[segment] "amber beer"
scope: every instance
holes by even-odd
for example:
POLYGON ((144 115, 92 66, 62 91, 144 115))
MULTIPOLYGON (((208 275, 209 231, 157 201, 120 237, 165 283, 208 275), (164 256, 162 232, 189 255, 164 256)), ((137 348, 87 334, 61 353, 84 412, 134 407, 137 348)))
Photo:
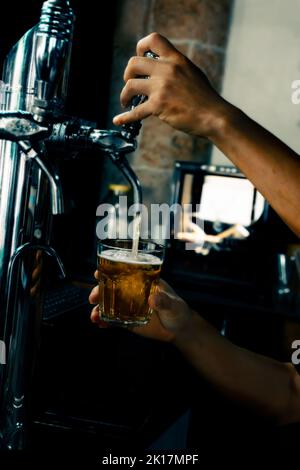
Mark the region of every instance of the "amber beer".
MULTIPOLYGON (((154 292, 159 280, 162 262, 162 248, 158 249, 147 249, 139 247, 138 254, 134 257, 131 248, 124 248, 130 243, 126 241, 120 242, 113 247, 101 244, 101 249, 98 249, 98 264, 100 293, 99 300, 99 310, 101 318, 106 321, 111 323, 135 326, 147 324, 152 312, 148 304, 149 295, 154 292)), ((146 245, 152 247, 154 242, 146 245)))

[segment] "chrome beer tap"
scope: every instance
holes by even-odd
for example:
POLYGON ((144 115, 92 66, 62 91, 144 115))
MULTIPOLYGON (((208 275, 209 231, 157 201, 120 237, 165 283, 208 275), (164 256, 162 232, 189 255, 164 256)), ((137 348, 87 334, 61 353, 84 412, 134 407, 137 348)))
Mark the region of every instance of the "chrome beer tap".
POLYGON ((123 174, 132 187, 134 202, 139 208, 142 203, 142 192, 140 183, 136 175, 129 164, 126 155, 135 151, 137 147, 136 134, 130 132, 124 128, 120 130, 104 130, 96 129, 92 124, 88 125, 87 123, 82 124, 82 121, 75 119, 59 123, 54 125, 52 133, 46 141, 46 145, 50 148, 62 150, 67 153, 83 150, 92 149, 100 151, 103 155, 107 155, 116 166, 123 174))
MULTIPOLYGON (((104 130, 96 129, 92 123, 87 123, 77 119, 71 119, 54 125, 51 136, 47 140, 48 145, 57 149, 62 149, 66 152, 90 149, 98 149, 104 154, 108 155, 113 162, 123 174, 133 189, 134 203, 140 206, 142 203, 142 192, 140 182, 130 166, 126 158, 126 154, 134 152, 137 147, 137 143, 136 139, 139 133, 142 123, 138 121, 122 126, 121 130, 104 130)), ((148 100, 146 95, 138 95, 133 98, 130 105, 131 110, 148 100)), ((158 60, 158 55, 151 51, 147 51, 144 56, 158 60)))
POLYGON ((73 28, 74 15, 67 0, 49 0, 43 3, 39 23, 27 32, 11 50, 3 67, 0 125, 0 198, 0 338, 6 346, 5 364, 0 364, 0 449, 23 449, 27 443, 30 425, 30 390, 36 352, 39 342, 42 300, 42 292, 38 288, 42 265, 42 254, 45 253, 55 258, 63 276, 62 264, 54 250, 49 246, 52 214, 61 213, 63 208, 61 187, 58 173, 50 162, 51 157, 46 155, 45 139, 51 134, 53 122, 61 116, 66 96, 73 28))
MULTIPOLYGON (((6 345, 6 360, 0 363, 0 449, 23 449, 27 445, 31 420, 30 391, 36 353, 39 343, 43 289, 37 289, 42 285, 35 275, 42 272, 42 253, 55 258, 62 277, 65 273, 61 261, 50 244, 52 215, 63 213, 63 197, 59 174, 51 156, 55 148, 71 153, 83 149, 97 149, 101 155, 108 155, 132 186, 136 203, 141 204, 142 194, 139 180, 126 160, 126 154, 133 152, 137 145, 136 139, 140 126, 139 122, 125 127, 120 130, 101 130, 83 120, 65 117, 64 112, 71 53, 73 29, 75 17, 68 0, 48 0, 43 3, 39 23, 27 32, 12 49, 4 64, 1 90, 0 127, 0 341, 6 345)), ((146 97, 135 98, 132 107, 140 104, 146 97)))

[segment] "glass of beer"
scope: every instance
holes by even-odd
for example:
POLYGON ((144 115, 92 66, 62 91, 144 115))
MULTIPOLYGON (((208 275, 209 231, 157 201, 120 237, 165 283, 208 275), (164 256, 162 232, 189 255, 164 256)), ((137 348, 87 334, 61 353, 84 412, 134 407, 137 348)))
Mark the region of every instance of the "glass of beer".
POLYGON ((99 312, 101 319, 111 324, 127 326, 141 326, 148 323, 152 314, 152 310, 148 304, 148 299, 150 294, 154 293, 158 283, 164 254, 164 247, 151 241, 145 241, 139 240, 138 245, 138 250, 134 253, 132 247, 132 240, 106 240, 102 242, 98 242, 98 260, 99 282, 100 293, 99 298, 99 312))

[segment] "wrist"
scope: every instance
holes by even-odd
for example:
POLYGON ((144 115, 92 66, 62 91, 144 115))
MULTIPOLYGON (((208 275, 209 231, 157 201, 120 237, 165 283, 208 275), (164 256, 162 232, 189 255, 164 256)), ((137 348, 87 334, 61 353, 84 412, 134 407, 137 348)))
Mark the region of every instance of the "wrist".
POLYGON ((193 343, 196 340, 198 343, 202 333, 201 322, 201 318, 199 314, 191 309, 191 316, 181 328, 174 335, 172 342, 179 349, 184 349, 185 345, 193 343))
POLYGON ((209 130, 207 134, 207 137, 212 143, 217 145, 220 141, 229 136, 232 129, 236 127, 241 118, 243 114, 242 111, 228 102, 221 98, 221 100, 215 108, 212 114, 211 123, 209 130))

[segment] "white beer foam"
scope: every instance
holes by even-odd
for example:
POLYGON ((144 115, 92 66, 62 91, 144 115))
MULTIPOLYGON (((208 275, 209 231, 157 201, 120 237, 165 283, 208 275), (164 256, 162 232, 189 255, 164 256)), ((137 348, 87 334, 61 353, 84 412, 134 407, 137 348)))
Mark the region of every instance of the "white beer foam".
POLYGON ((162 265, 162 260, 156 256, 151 254, 145 253, 138 253, 138 257, 134 258, 131 251, 115 250, 105 250, 98 256, 101 258, 106 259, 110 261, 122 262, 126 263, 139 264, 148 265, 146 264, 158 265, 162 265))

